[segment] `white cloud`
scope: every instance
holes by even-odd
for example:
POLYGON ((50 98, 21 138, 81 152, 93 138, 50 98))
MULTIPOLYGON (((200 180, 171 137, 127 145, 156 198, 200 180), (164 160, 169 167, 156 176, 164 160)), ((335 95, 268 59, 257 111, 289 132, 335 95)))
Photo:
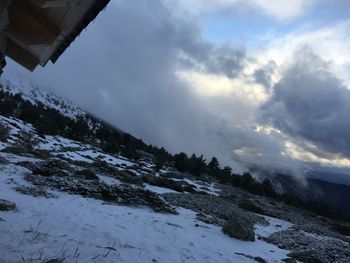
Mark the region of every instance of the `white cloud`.
POLYGON ((267 15, 271 16, 279 20, 289 20, 295 18, 304 14, 306 9, 313 4, 317 0, 281 0, 277 1, 269 0, 213 0, 210 1, 206 0, 182 0, 174 1, 166 0, 166 2, 181 8, 181 9, 193 14, 208 13, 219 10, 238 9, 236 8, 245 7, 252 8, 260 10, 267 15))
MULTIPOLYGON (((327 26, 316 29, 305 28, 296 30, 280 37, 272 34, 265 36, 263 40, 267 43, 264 47, 259 50, 255 51, 254 58, 255 56, 257 63, 256 62, 253 68, 266 64, 270 61, 274 61, 279 69, 280 73, 284 71, 284 65, 293 60, 293 54, 297 51, 304 48, 309 48, 323 60, 330 62, 330 67, 333 73, 337 75, 341 79, 350 87, 350 19, 327 26)), ((275 82, 278 81, 278 76, 275 76, 275 82)))
POLYGON ((273 1, 269 0, 251 0, 251 4, 258 6, 267 14, 273 16, 278 19, 283 20, 287 19, 287 20, 295 18, 303 14, 308 7, 316 1, 312 0, 292 0, 294 1, 286 0, 273 1))
MULTIPOLYGON (((273 84, 277 83, 286 69, 294 59, 294 52, 307 47, 311 49, 325 61, 329 62, 330 68, 334 74, 346 84, 350 84, 350 51, 348 47, 350 46, 350 20, 346 20, 329 26, 315 29, 307 28, 303 28, 282 36, 271 35, 265 39, 266 46, 260 50, 248 51, 248 56, 255 58, 249 59, 242 74, 234 79, 230 79, 222 75, 216 74, 207 74, 202 72, 184 71, 179 74, 184 80, 188 82, 206 103, 212 98, 229 98, 234 103, 233 97, 237 101, 241 101, 244 106, 244 111, 240 105, 240 115, 231 111, 228 114, 228 107, 221 103, 216 105, 216 112, 225 117, 228 122, 231 121, 237 125, 237 119, 240 125, 244 125, 246 129, 251 129, 256 123, 255 115, 259 109, 259 105, 267 100, 269 96, 269 91, 263 89, 261 85, 252 83, 250 76, 258 69, 272 61, 276 63, 276 72, 273 73, 272 80, 273 84), (243 123, 242 119, 246 119, 243 123)), ((290 158, 296 161, 315 162, 325 165, 334 166, 350 167, 350 161, 340 156, 325 156, 318 155, 317 151, 310 151, 297 141, 272 127, 268 127, 258 126, 257 132, 264 134, 270 138, 270 143, 280 144, 282 141, 281 152, 273 151, 269 154, 266 150, 268 147, 257 144, 249 147, 244 146, 235 149, 234 154, 239 157, 240 161, 252 159, 252 163, 256 162, 262 155, 271 161, 275 160, 274 164, 277 168, 277 163, 281 161, 285 157, 289 161, 284 163, 290 166, 290 158)), ((211 106, 211 111, 215 108, 211 106)))
MULTIPOLYGON (((246 52, 251 59, 247 60, 243 71, 237 71, 237 76, 230 78, 219 72, 225 63, 214 64, 211 57, 218 54, 216 46, 206 45, 202 46, 203 52, 199 52, 197 42, 202 43, 200 32, 201 20, 186 14, 191 13, 205 19, 205 14, 242 8, 261 12, 278 20, 289 20, 303 15, 316 0, 164 0, 159 2, 173 7, 170 11, 161 4, 152 6, 145 0, 137 3, 114 0, 115 9, 110 8, 89 28, 89 33, 78 39, 56 65, 47 67, 45 72, 37 72, 36 76, 43 82, 51 83, 55 88, 88 109, 118 126, 153 143, 164 146, 173 151, 183 150, 212 153, 223 158, 229 159, 231 151, 242 162, 255 164, 290 165, 294 160, 313 161, 330 164, 331 160, 306 152, 303 146, 286 142, 293 140, 272 127, 257 127, 256 115, 260 105, 267 99, 270 93, 252 79, 254 71, 274 60, 276 64, 276 71, 271 79, 273 83, 277 82, 289 60, 293 60, 293 52, 307 45, 325 60, 332 61, 332 69, 338 77, 350 83, 350 20, 318 29, 300 29, 282 36, 272 34, 264 39, 265 48, 246 52), (177 68, 179 45, 197 60, 187 62, 201 64, 186 68, 177 68), (189 25, 195 27, 192 31, 189 25)), ((334 163, 346 165, 348 161, 339 158, 334 163)), ((225 54, 231 54, 231 50, 223 50, 225 54)), ((240 70, 240 64, 234 66, 240 70)))
MULTIPOLYGON (((274 84, 278 82, 288 68, 295 60, 295 54, 304 49, 309 49, 328 65, 328 70, 346 86, 350 89, 350 51, 348 47, 350 46, 350 20, 345 20, 320 28, 313 28, 309 27, 301 28, 282 36, 278 36, 271 34, 264 39, 266 45, 259 50, 255 50, 254 56, 257 60, 250 66, 254 70, 262 67, 270 61, 274 61, 277 65, 275 74, 272 79, 274 84)), ((330 154, 321 150, 315 146, 311 148, 307 140, 300 141, 290 136, 284 135, 285 147, 284 153, 296 160, 308 162, 314 162, 329 166, 350 167, 350 160, 339 154, 330 154)), ((303 56, 302 60, 305 65, 309 65, 308 58, 303 56)))
POLYGON ((225 97, 232 95, 243 99, 256 107, 266 101, 267 97, 266 90, 258 84, 251 82, 248 76, 244 75, 238 78, 232 79, 224 75, 214 74, 210 74, 193 71, 182 71, 177 73, 182 79, 189 83, 192 88, 201 96, 210 97, 214 96, 225 97))
POLYGON ((337 155, 338 154, 332 156, 332 158, 327 158, 319 156, 312 152, 307 150, 304 148, 296 144, 291 141, 286 141, 285 144, 286 151, 290 157, 296 160, 307 162, 311 162, 323 164, 323 165, 339 167, 350 168, 350 159, 342 157, 343 156, 337 155))

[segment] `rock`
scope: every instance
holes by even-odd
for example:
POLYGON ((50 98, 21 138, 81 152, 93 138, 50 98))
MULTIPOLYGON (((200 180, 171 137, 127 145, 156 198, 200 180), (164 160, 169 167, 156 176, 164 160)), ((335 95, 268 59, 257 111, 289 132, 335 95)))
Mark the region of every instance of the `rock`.
POLYGON ((106 198, 107 197, 109 201, 125 204, 136 205, 143 205, 151 207, 154 211, 159 212, 171 213, 176 214, 177 212, 166 204, 158 195, 150 191, 139 188, 127 187, 119 187, 116 186, 108 188, 104 187, 101 192, 101 195, 106 198))
POLYGON ((22 193, 22 194, 31 195, 35 197, 42 197, 51 198, 55 195, 48 193, 46 189, 42 187, 21 186, 20 186, 16 186, 18 187, 15 187, 15 191, 22 193))
POLYGON ((246 241, 255 241, 255 235, 253 227, 253 225, 248 222, 237 213, 232 211, 230 216, 222 228, 223 233, 231 237, 246 241))
POLYGON ((45 263, 64 263, 64 259, 59 258, 56 258, 52 259, 49 260, 43 262, 45 263))
POLYGON ((258 262, 261 263, 266 263, 268 262, 264 259, 260 257, 254 257, 253 259, 258 262))
POLYGON ((33 169, 34 169, 38 166, 35 163, 27 161, 20 161, 22 162, 17 162, 16 164, 23 167, 27 168, 29 170, 33 171, 33 169))
POLYGON ((166 178, 151 176, 144 176, 144 181, 149 184, 155 186, 171 189, 178 192, 182 192, 184 191, 181 184, 173 180, 166 178))
POLYGON ((1 151, 8 153, 17 154, 15 155, 27 154, 28 152, 28 151, 25 147, 21 146, 9 146, 4 149, 1 151))
POLYGON ((70 170, 69 164, 66 163, 62 161, 56 160, 51 160, 49 161, 36 164, 28 162, 23 162, 18 165, 20 165, 26 167, 26 168, 31 170, 33 174, 35 174, 45 176, 68 176, 67 170, 70 170))
POLYGON ((293 258, 285 258, 287 259, 282 259, 283 262, 288 263, 297 263, 297 260, 293 258))
POLYGON ((49 159, 51 156, 50 152, 46 150, 34 149, 36 150, 32 150, 30 153, 34 156, 40 159, 49 159))
POLYGON ((97 173, 102 174, 106 174, 110 176, 115 176, 120 174, 124 171, 120 171, 116 168, 112 166, 107 164, 106 162, 102 161, 95 161, 94 163, 89 165, 89 167, 97 172, 97 173))
POLYGON ((235 203, 230 200, 222 198, 217 196, 209 195, 192 194, 170 193, 166 193, 161 195, 167 202, 174 206, 180 206, 194 211, 200 214, 204 214, 211 217, 211 222, 216 225, 223 226, 230 216, 230 211, 237 210, 238 214, 244 215, 244 219, 251 225, 253 225, 262 221, 261 217, 258 216, 249 212, 247 212, 238 208, 235 203))
POLYGON ((256 257, 242 253, 237 252, 234 254, 238 255, 251 259, 252 259, 257 262, 262 263, 267 263, 267 261, 260 257, 256 257))
POLYGON ((161 175, 164 177, 171 178, 182 179, 187 178, 186 174, 182 172, 174 171, 169 171, 171 172, 166 172, 161 175))
POLYGON ((197 213, 199 214, 196 214, 196 219, 208 224, 212 224, 217 225, 219 224, 218 219, 212 216, 201 213, 197 213))
POLYGON ((143 181, 142 177, 134 176, 136 175, 131 175, 129 172, 125 171, 121 171, 118 175, 118 179, 122 182, 127 184, 131 184, 141 186, 143 185, 143 181))
POLYGON ((205 194, 205 195, 208 194, 204 191, 198 191, 193 188, 196 186, 188 185, 183 185, 182 188, 184 192, 192 193, 205 194))
POLYGON ((99 181, 99 177, 97 176, 96 175, 92 170, 86 169, 82 169, 84 170, 76 171, 74 174, 74 176, 82 177, 84 179, 88 180, 92 180, 99 181))
POLYGON ((254 212, 252 213, 264 214, 264 213, 263 209, 259 206, 258 206, 248 199, 244 200, 241 200, 243 201, 239 202, 238 206, 243 209, 247 211, 254 212))
POLYGON ((295 258, 299 261, 306 263, 322 263, 323 261, 319 259, 315 252, 311 251, 304 251, 300 252, 294 252, 287 255, 290 257, 295 258))
POLYGON ((13 202, 7 200, 1 199, 0 200, 0 211, 8 211, 15 210, 16 208, 16 204, 13 202))
POLYGON ((9 161, 5 158, 1 156, 0 157, 0 164, 4 165, 9 164, 9 161))
POLYGON ((158 212, 171 213, 176 214, 176 210, 171 207, 157 194, 147 190, 127 185, 124 186, 120 185, 108 185, 100 181, 94 180, 88 180, 83 176, 88 173, 79 171, 78 173, 83 175, 68 176, 64 177, 58 175, 46 176, 28 174, 25 179, 31 182, 36 186, 41 187, 50 187, 66 192, 108 201, 108 203, 118 203, 128 205, 138 205, 151 207, 154 211, 158 212))
POLYGON ((269 236, 266 241, 293 252, 287 255, 290 257, 302 262, 308 262, 315 263, 319 262, 328 263, 338 262, 341 263, 350 262, 349 251, 350 253, 350 248, 349 244, 338 238, 327 238, 323 235, 319 235, 312 233, 308 233, 303 230, 299 230, 297 226, 292 229, 288 229, 276 232, 269 236), (324 240, 327 242, 320 242, 320 240, 324 240))
POLYGON ((334 223, 332 227, 332 229, 345 236, 350 236, 350 224, 346 224, 344 223, 342 224, 338 223, 334 223))

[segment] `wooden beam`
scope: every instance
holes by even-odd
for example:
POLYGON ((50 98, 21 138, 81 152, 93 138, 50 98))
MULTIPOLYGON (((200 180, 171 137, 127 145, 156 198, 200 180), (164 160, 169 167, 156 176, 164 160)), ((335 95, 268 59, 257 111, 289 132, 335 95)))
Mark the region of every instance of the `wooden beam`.
POLYGON ((15 4, 12 11, 10 15, 10 19, 9 34, 26 45, 37 45, 41 44, 48 45, 52 44, 60 33, 60 29, 48 21, 44 14, 40 12, 28 1, 20 0, 16 0, 15 4))
POLYGON ((39 63, 40 62, 38 58, 34 56, 30 53, 9 39, 7 43, 7 46, 6 55, 15 61, 19 64, 31 71, 33 71, 39 63))
POLYGON ((40 6, 42 8, 49 8, 64 7, 68 5, 77 4, 79 3, 79 0, 40 0, 36 0, 37 2, 36 4, 40 6))

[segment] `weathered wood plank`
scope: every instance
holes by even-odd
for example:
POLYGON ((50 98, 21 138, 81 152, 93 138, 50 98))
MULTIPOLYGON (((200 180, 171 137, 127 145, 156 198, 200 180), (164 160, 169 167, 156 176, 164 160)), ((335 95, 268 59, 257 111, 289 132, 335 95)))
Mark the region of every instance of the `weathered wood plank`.
POLYGON ((7 42, 7 46, 6 55, 24 67, 31 71, 33 71, 39 63, 39 62, 38 58, 37 58, 27 51, 9 39, 7 42))
POLYGON ((60 33, 59 28, 54 25, 49 21, 48 21, 44 15, 37 11, 35 7, 31 5, 29 1, 17 0, 11 13, 10 18, 11 22, 9 28, 9 34, 17 39, 23 43, 27 45, 34 45, 43 44, 48 45, 52 44, 57 37, 60 33))
POLYGON ((80 1, 76 0, 41 0, 40 3, 40 7, 43 8, 51 8, 60 7, 64 7, 68 5, 76 4, 80 1))

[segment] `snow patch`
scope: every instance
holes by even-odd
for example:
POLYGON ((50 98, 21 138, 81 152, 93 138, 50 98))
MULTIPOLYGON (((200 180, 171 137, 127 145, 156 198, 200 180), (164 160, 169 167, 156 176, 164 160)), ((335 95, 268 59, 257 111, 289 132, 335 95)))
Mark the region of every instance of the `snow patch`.
POLYGON ((255 262, 250 259, 234 253, 241 253, 264 258, 269 262, 277 262, 286 257, 288 252, 261 240, 253 242, 246 242, 230 238, 224 235, 219 227, 203 223, 195 219, 197 213, 184 209, 178 209, 180 215, 173 215, 157 213, 145 208, 137 208, 115 205, 109 205, 97 200, 55 191, 56 198, 37 198, 15 192, 8 182, 9 177, 19 182, 24 181, 23 176, 26 169, 12 165, 10 170, 7 166, 0 166, 1 171, 0 182, 0 197, 16 202, 18 208, 18 212, 0 212, 1 221, 0 226, 1 237, 0 242, 0 252, 3 262, 21 262, 22 258, 28 261, 39 257, 43 260, 63 256, 69 262, 198 262, 255 262))

